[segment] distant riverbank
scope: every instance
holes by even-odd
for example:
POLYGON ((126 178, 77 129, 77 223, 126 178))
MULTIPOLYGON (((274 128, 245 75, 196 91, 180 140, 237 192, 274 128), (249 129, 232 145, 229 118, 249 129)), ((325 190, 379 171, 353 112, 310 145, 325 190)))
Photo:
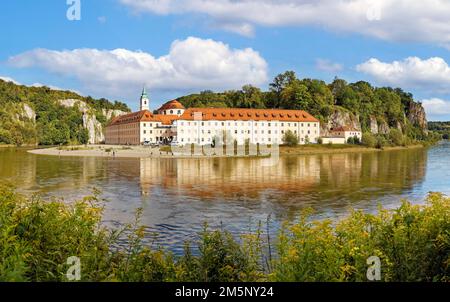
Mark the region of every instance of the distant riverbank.
POLYGON ((348 153, 374 152, 391 151, 396 150, 400 150, 422 148, 424 147, 424 145, 418 144, 419 145, 401 146, 377 148, 372 148, 359 145, 353 145, 348 144, 344 145, 306 145, 290 147, 288 146, 280 146, 280 155, 298 155, 321 154, 348 153))
MULTIPOLYGON (((102 145, 89 145, 85 146, 70 146, 35 149, 27 152, 40 155, 63 156, 90 157, 108 157, 131 158, 146 158, 150 157, 161 158, 182 158, 203 157, 205 156, 191 156, 184 154, 169 151, 170 148, 136 146, 102 145)), ((377 152, 409 149, 418 148, 423 148, 423 145, 417 145, 393 147, 384 147, 383 149, 371 148, 358 145, 309 145, 305 146, 280 146, 280 155, 286 156, 320 154, 348 153, 377 152)), ((216 157, 226 157, 224 156, 213 156, 216 157)), ((247 157, 256 157, 254 156, 244 156, 247 157)))

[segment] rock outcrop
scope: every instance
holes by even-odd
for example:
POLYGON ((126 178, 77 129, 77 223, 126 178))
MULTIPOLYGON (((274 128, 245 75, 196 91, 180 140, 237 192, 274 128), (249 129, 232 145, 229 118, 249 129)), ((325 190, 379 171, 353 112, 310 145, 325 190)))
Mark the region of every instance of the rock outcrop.
POLYGON ((379 133, 378 122, 376 118, 377 117, 371 116, 370 119, 370 130, 372 134, 377 134, 379 133))
POLYGON ((17 120, 26 119, 31 120, 29 121, 35 122, 36 120, 36 114, 34 110, 30 106, 29 104, 23 103, 20 109, 20 114, 19 112, 16 116, 17 120))
MULTIPOLYGON (((96 144, 104 142, 105 138, 102 124, 98 121, 93 109, 87 104, 83 101, 75 99, 67 99, 65 100, 60 100, 58 101, 61 106, 67 107, 71 108, 77 106, 82 114, 83 123, 83 127, 88 130, 89 137, 88 142, 90 144, 96 144)), ((102 113, 108 121, 113 117, 119 116, 127 113, 120 110, 115 110, 103 109, 102 113)))
POLYGON ((421 103, 410 102, 408 110, 407 108, 407 118, 413 126, 415 126, 419 127, 423 130, 425 131, 428 129, 426 115, 425 110, 421 103))
POLYGON ((322 125, 321 131, 321 135, 325 136, 330 134, 331 129, 340 127, 345 126, 354 128, 361 131, 361 125, 360 121, 359 116, 353 114, 353 113, 339 109, 335 109, 331 115, 330 115, 326 124, 322 125))
POLYGON ((107 120, 111 120, 112 118, 120 116, 129 113, 119 110, 106 109, 102 109, 102 112, 104 116, 105 116, 107 120))
POLYGON ((389 134, 390 132, 390 128, 387 122, 386 121, 382 121, 378 123, 378 133, 381 134, 389 134))

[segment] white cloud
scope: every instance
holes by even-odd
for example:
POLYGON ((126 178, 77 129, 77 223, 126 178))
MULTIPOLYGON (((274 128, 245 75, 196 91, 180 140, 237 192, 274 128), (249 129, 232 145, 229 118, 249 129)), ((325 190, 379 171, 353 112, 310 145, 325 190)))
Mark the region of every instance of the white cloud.
POLYGON ((185 40, 177 40, 172 43, 169 54, 157 58, 146 52, 121 49, 110 50, 80 49, 59 51, 43 49, 37 49, 11 57, 8 61, 11 65, 19 68, 40 67, 50 72, 77 78, 84 84, 87 90, 110 95, 123 96, 125 91, 131 92, 144 84, 153 89, 178 91, 189 89, 227 89, 241 87, 244 83, 259 85, 267 82, 267 63, 257 52, 250 48, 242 49, 232 49, 224 43, 215 41, 190 37, 185 40))
POLYGON ((6 82, 11 82, 17 85, 21 85, 20 83, 9 77, 4 76, 0 76, 0 80, 2 80, 6 82))
POLYGON ((407 88, 419 88, 436 93, 444 93, 450 91, 450 68, 446 61, 438 56, 423 60, 417 57, 409 57, 401 61, 395 61, 387 63, 373 58, 361 64, 356 67, 357 71, 370 75, 379 83, 407 88))
POLYGON ((327 72, 332 73, 336 73, 343 70, 343 65, 338 63, 332 62, 330 60, 324 59, 317 59, 316 62, 316 67, 318 70, 327 72))
POLYGON ((191 13, 207 15, 216 22, 222 24, 225 29, 248 35, 257 25, 270 27, 279 26, 316 26, 338 31, 358 33, 387 40, 404 41, 415 41, 430 42, 445 46, 450 46, 450 1, 445 0, 301 0, 157 0, 118 0, 123 4, 138 12, 147 12, 161 15, 178 14, 178 15, 191 13), (246 28, 242 31, 236 30, 236 28, 246 28))
POLYGON ((438 98, 431 98, 433 99, 428 99, 422 100, 422 103, 427 113, 427 115, 436 116, 450 115, 450 101, 443 100, 438 98))

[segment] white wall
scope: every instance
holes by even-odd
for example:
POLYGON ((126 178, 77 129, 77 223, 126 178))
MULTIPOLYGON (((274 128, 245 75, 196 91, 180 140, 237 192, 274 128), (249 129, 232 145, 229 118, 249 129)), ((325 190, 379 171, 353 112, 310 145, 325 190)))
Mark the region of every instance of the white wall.
POLYGON ((282 144, 282 137, 289 129, 298 136, 301 144, 305 144, 307 136, 310 142, 315 144, 320 136, 320 128, 318 122, 291 122, 269 121, 240 121, 236 120, 220 121, 197 121, 179 120, 175 122, 178 131, 177 142, 182 145, 195 143, 202 145, 211 144, 215 136, 223 136, 224 130, 227 134, 227 140, 231 139, 231 141, 237 140, 239 145, 243 145, 247 139, 252 143, 271 144, 275 143, 282 144))

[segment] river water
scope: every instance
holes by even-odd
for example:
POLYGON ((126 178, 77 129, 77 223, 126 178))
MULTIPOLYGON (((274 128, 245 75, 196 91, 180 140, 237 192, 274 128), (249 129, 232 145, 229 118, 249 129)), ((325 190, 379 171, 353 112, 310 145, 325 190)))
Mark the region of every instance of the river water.
POLYGON ((406 198, 415 203, 421 203, 430 190, 450 195, 450 142, 443 142, 434 147, 372 153, 329 154, 281 157, 279 163, 273 166, 263 166, 260 159, 241 158, 205 159, 135 159, 80 157, 57 157, 28 154, 25 149, 0 148, 0 181, 12 181, 20 192, 28 194, 39 193, 47 197, 56 196, 69 202, 92 193, 93 188, 99 189, 108 201, 105 213, 105 223, 112 224, 132 222, 137 208, 143 208, 142 224, 146 225, 149 236, 154 243, 168 248, 177 253, 181 251, 184 240, 194 240, 206 221, 213 228, 222 228, 238 234, 254 230, 260 221, 264 223, 264 229, 269 216, 269 231, 275 234, 283 221, 294 221, 302 209, 310 207, 315 210, 314 218, 327 218, 336 219, 348 214, 350 207, 371 212, 376 211, 379 204, 389 208, 398 207, 401 198, 406 198), (159 233, 155 239, 151 233, 159 233))

